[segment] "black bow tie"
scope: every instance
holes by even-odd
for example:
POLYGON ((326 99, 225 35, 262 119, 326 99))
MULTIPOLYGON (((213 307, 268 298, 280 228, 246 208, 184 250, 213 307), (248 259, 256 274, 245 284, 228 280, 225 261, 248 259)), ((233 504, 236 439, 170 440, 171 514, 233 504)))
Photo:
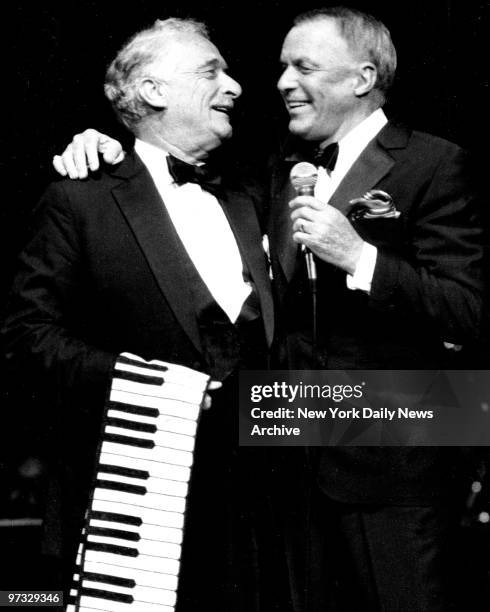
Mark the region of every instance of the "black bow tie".
POLYGON ((316 166, 321 166, 325 168, 328 172, 332 172, 334 169, 337 161, 339 150, 339 146, 337 142, 330 144, 322 150, 323 149, 319 149, 314 155, 313 162, 316 166))
POLYGON ((208 165, 197 166, 189 164, 171 155, 167 155, 167 163, 169 172, 176 184, 181 185, 187 183, 194 183, 199 184, 201 188, 210 192, 215 195, 219 192, 221 184, 221 176, 208 165))

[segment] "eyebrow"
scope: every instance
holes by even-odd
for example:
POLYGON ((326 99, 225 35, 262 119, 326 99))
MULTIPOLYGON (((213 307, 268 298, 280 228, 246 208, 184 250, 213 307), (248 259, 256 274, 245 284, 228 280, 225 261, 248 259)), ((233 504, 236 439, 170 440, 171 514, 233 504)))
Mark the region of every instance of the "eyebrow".
POLYGON ((295 58, 288 62, 285 58, 280 57, 280 64, 284 65, 289 63, 293 65, 297 65, 302 64, 302 63, 311 65, 311 66, 316 68, 320 68, 320 64, 319 64, 307 56, 301 56, 295 58))
POLYGON ((226 70, 227 66, 225 62, 215 58, 212 59, 208 60, 202 64, 198 66, 197 70, 200 70, 210 68, 216 68, 220 67, 224 70, 226 70))

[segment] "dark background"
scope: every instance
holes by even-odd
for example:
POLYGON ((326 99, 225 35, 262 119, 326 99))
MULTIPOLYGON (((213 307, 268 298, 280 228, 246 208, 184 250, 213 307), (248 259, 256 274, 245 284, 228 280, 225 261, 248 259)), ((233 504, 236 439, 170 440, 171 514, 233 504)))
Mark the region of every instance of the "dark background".
MULTIPOLYGON (((52 176, 51 155, 61 152, 77 131, 93 126, 119 136, 121 131, 103 94, 103 81, 106 66, 126 39, 137 30, 150 24, 157 18, 194 16, 209 22, 214 39, 229 64, 230 73, 245 87, 235 124, 235 135, 242 151, 258 158, 263 157, 273 144, 278 131, 286 126, 285 117, 275 86, 281 42, 293 18, 298 12, 318 6, 317 2, 288 2, 277 0, 220 1, 216 2, 144 0, 132 3, 88 0, 58 3, 48 2, 31 3, 21 0, 3 15, 3 99, 8 105, 3 114, 6 139, 3 149, 2 171, 3 191, 7 185, 9 196, 0 208, 4 267, 3 288, 8 282, 11 258, 22 238, 25 217, 52 176)), ((413 127, 440 135, 476 151, 480 148, 488 111, 487 90, 487 2, 483 0, 432 0, 428 2, 371 1, 352 1, 352 6, 374 13, 389 27, 400 58, 397 79, 387 106, 388 113, 405 121, 413 127)))
MULTIPOLYGON (((1 259, 0 302, 7 293, 17 253, 24 240, 30 211, 53 176, 51 156, 62 151, 74 133, 91 126, 119 137, 125 137, 104 98, 102 85, 106 66, 129 35, 160 18, 192 16, 209 22, 212 36, 229 64, 230 73, 245 87, 235 122, 236 146, 242 156, 263 161, 287 124, 275 86, 281 42, 295 14, 320 5, 316 2, 291 3, 278 0, 250 0, 246 2, 150 1, 129 2, 97 1, 27 3, 23 0, 2 9, 3 143, 1 161, 2 201, 0 207, 0 255, 1 259)), ((387 106, 387 114, 420 129, 448 138, 475 152, 475 162, 484 173, 487 162, 487 77, 488 3, 482 0, 433 0, 425 2, 379 1, 350 2, 350 5, 377 15, 390 29, 399 57, 397 78, 387 106)), ((42 416, 19 390, 3 383, 1 388, 0 517, 38 516, 43 502, 42 487, 42 416)), ((0 529, 0 545, 6 541, 8 545, 1 557, 6 560, 10 549, 26 562, 25 551, 30 549, 35 560, 38 529, 28 531, 0 529)), ((475 517, 490 506, 480 494, 467 514, 468 538, 480 541, 488 528, 475 517)), ((484 549, 473 563, 490 565, 484 549)), ((18 588, 12 582, 2 588, 18 588)))

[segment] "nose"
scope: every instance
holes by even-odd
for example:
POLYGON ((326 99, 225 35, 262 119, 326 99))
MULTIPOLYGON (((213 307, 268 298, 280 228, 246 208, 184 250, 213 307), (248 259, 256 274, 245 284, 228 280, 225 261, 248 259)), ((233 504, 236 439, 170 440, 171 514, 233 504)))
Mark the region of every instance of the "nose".
POLYGON ((235 99, 239 97, 242 93, 242 89, 239 83, 226 73, 223 73, 223 85, 225 93, 235 99))
POLYGON ((277 83, 277 87, 280 93, 282 94, 295 88, 297 84, 296 81, 296 72, 292 66, 286 66, 283 71, 277 83))

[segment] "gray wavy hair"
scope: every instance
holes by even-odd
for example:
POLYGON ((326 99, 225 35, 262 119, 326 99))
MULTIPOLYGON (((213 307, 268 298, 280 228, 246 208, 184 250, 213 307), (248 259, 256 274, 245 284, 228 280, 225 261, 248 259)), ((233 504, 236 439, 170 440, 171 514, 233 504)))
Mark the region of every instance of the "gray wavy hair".
POLYGON ((169 18, 165 20, 157 20, 152 26, 137 33, 121 48, 107 69, 104 87, 105 94, 122 122, 131 129, 151 112, 151 108, 139 95, 139 83, 150 65, 159 58, 164 43, 176 34, 197 34, 209 40, 209 34, 206 24, 192 19, 169 18))
POLYGON ((294 21, 294 25, 299 25, 306 22, 317 21, 327 18, 335 20, 341 35, 347 43, 350 50, 358 56, 362 54, 367 59, 374 64, 377 70, 377 77, 375 88, 380 91, 384 99, 394 80, 397 62, 396 51, 389 31, 384 24, 371 15, 348 7, 338 6, 317 9, 305 12, 297 16, 294 21))

